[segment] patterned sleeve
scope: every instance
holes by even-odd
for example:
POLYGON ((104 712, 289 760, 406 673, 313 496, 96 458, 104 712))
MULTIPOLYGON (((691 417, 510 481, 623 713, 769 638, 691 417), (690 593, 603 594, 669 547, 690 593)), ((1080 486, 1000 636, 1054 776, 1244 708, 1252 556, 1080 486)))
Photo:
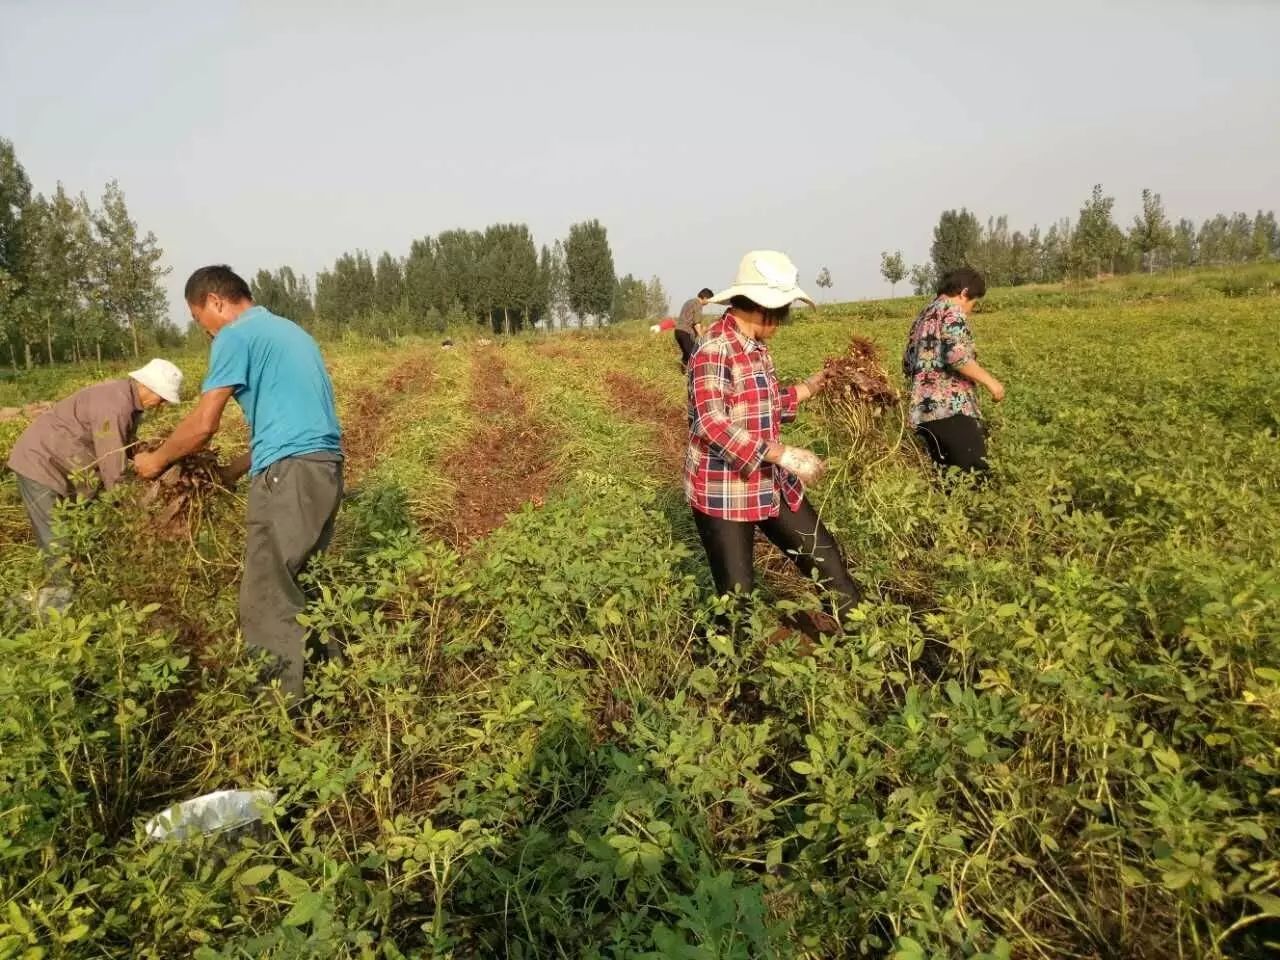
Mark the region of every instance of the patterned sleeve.
POLYGON ((941 351, 941 358, 946 366, 953 369, 976 360, 976 348, 965 318, 961 313, 948 312, 941 325, 942 336, 941 351))
POLYGON ((915 375, 916 355, 916 340, 919 321, 917 319, 909 332, 906 346, 904 350, 902 361, 902 370, 904 378, 909 380, 915 375))
POLYGON ((729 415, 725 398, 732 381, 732 371, 723 349, 704 348, 695 353, 690 363, 690 379, 694 414, 691 428, 694 434, 703 438, 734 469, 746 478, 760 468, 768 448, 764 441, 752 436, 748 430, 732 421, 729 415))
POLYGON ((781 389, 780 394, 781 407, 780 412, 780 419, 782 423, 789 423, 795 420, 797 416, 799 403, 798 394, 796 386, 792 385, 781 389))

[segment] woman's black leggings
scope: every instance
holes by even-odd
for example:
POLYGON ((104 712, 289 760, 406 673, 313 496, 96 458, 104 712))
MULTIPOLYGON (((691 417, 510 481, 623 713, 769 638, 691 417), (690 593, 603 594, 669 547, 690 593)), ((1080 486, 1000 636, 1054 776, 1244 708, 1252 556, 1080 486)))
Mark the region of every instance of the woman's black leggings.
POLYGON ((956 415, 945 418, 921 423, 917 430, 934 462, 941 468, 956 467, 964 471, 982 473, 987 471, 985 431, 981 420, 965 415, 956 415))
POLYGON ((861 595, 846 567, 839 545, 820 519, 806 497, 795 512, 784 505, 777 517, 756 521, 736 521, 711 517, 694 508, 693 516, 711 567, 717 593, 723 595, 737 590, 748 595, 754 587, 753 548, 754 534, 757 526, 768 539, 791 558, 804 576, 809 577, 816 571, 822 587, 835 593, 833 614, 843 622, 845 613, 857 605, 861 595))

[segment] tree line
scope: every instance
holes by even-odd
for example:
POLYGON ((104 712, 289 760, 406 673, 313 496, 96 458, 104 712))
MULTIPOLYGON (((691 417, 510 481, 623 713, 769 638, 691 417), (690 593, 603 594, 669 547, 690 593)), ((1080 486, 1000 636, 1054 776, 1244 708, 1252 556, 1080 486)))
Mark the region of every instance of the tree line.
POLYGON ((375 259, 365 250, 342 253, 330 268, 318 272, 313 286, 289 266, 259 271, 250 282, 256 301, 303 324, 321 337, 341 337, 348 331, 391 340, 405 334, 441 334, 468 328, 511 335, 534 327, 555 328, 642 319, 666 313, 669 299, 656 277, 646 283, 629 275, 617 278, 606 228, 595 219, 571 225, 567 238, 538 248, 527 225, 519 223, 492 224, 483 230, 455 229, 414 240, 403 257, 385 251, 375 259))
MULTIPOLYGON (((401 257, 385 251, 375 260, 365 251, 346 252, 313 279, 287 265, 254 273, 250 282, 256 301, 326 337, 339 337, 350 331, 390 339, 406 334, 481 328, 496 333, 514 333, 536 326, 556 328, 644 319, 666 314, 670 303, 657 277, 645 282, 629 274, 617 278, 606 228, 596 219, 573 224, 566 238, 538 248, 526 224, 500 223, 478 230, 456 229, 414 240, 401 257)), ((58 185, 50 197, 35 192, 11 142, 0 138, 0 349, 11 366, 128 357, 181 343, 184 335, 168 318, 168 305, 162 282, 169 270, 161 265, 163 253, 153 233, 143 233, 131 217, 118 182, 108 183, 98 206, 58 185)))
POLYGON ((139 357, 145 350, 179 343, 183 337, 167 318, 167 300, 161 283, 168 270, 159 264, 163 254, 153 233, 142 234, 129 214, 123 192, 116 181, 107 183, 99 206, 92 208, 83 193, 72 196, 60 183, 50 197, 35 192, 11 142, 0 137, 0 348, 11 367, 95 358, 139 357))
POLYGON ((990 217, 984 225, 966 208, 943 211, 934 229, 929 262, 907 268, 900 252, 882 254, 881 273, 892 286, 908 276, 916 294, 932 292, 936 279, 955 267, 970 266, 981 270, 990 286, 1015 286, 1030 283, 1046 283, 1122 274, 1276 260, 1280 259, 1280 229, 1273 211, 1221 213, 1198 224, 1185 217, 1173 223, 1165 211, 1161 195, 1145 188, 1141 195, 1141 210, 1126 231, 1114 221, 1114 197, 1106 195, 1101 184, 1095 186, 1073 222, 1068 216, 1052 224, 1043 233, 1037 224, 1026 231, 1010 230, 1007 216, 990 217))

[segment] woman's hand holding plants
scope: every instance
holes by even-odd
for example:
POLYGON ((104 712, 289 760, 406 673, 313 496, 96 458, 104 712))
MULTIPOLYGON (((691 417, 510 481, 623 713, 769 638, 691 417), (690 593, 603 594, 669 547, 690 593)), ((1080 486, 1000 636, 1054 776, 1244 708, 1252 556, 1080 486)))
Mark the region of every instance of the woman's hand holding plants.
POLYGON ((826 464, 814 453, 806 449, 795 447, 783 446, 780 454, 775 461, 777 465, 798 477, 806 485, 811 485, 817 482, 825 472, 826 464))

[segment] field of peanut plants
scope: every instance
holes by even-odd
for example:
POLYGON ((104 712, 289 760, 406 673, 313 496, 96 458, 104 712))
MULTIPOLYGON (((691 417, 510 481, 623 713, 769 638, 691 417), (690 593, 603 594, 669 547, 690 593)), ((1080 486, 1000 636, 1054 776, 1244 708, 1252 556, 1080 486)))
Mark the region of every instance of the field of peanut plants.
MULTIPOLYGON (((893 410, 879 417, 814 400, 788 435, 830 458, 829 476, 813 493, 867 596, 850 634, 811 643, 778 623, 818 599, 781 560, 762 554, 762 598, 741 637, 706 639, 715 598, 680 486, 685 394, 672 341, 637 328, 544 335, 444 350, 432 341, 327 346, 347 444, 349 496, 333 548, 314 569, 309 622, 338 656, 315 668, 299 716, 258 692, 234 624, 245 493, 196 493, 164 527, 136 481, 60 518, 79 592, 65 617, 4 603, 43 576, 11 474, 0 489, 0 958, 765 958, 1198 958, 1275 956, 1280 924, 1280 268, 1258 268, 992 293, 972 321, 982 360, 1009 388, 1004 405, 987 404, 994 474, 986 487, 939 488, 893 410), (276 806, 258 828, 176 841, 149 841, 141 824, 172 804, 216 789, 272 788, 276 806)), ((783 379, 804 377, 860 333, 882 345, 892 377, 918 298, 802 310, 773 343, 783 379)), ((0 406, 52 399, 122 369, 43 370, 0 385, 0 406)), ((26 420, 0 424, 4 456, 26 420)), ((218 440, 225 455, 245 439, 242 423, 218 440)), ((206 358, 177 357, 194 385, 206 358)), ((173 410, 143 427, 144 438, 175 422, 173 410)))

